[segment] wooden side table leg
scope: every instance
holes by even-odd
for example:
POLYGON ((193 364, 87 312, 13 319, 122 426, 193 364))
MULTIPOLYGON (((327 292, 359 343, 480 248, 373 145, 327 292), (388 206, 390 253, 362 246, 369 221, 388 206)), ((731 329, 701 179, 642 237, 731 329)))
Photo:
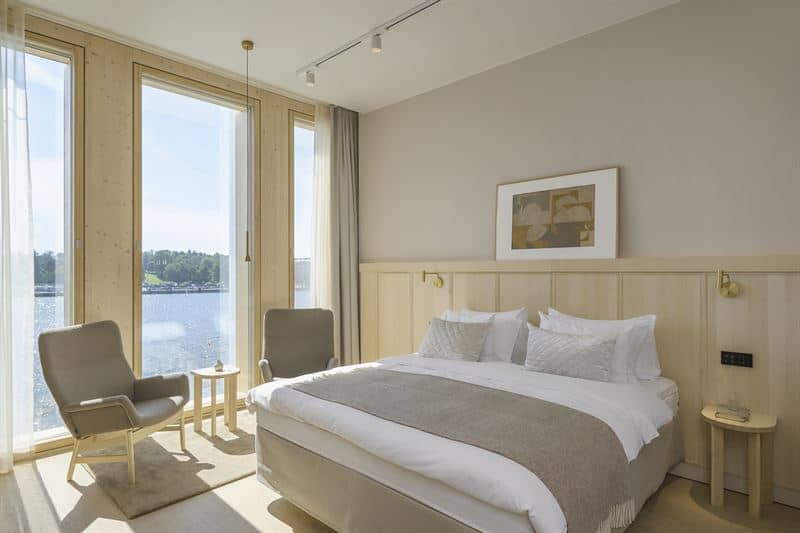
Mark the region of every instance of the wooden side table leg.
POLYGON ((762 465, 761 435, 757 433, 750 433, 748 436, 748 475, 749 495, 748 502, 749 514, 753 517, 757 519, 760 515, 761 497, 762 465))
POLYGON ((202 429, 202 378, 196 374, 194 377, 194 404, 193 423, 195 432, 200 432, 202 429))
POLYGON ((227 426, 229 425, 229 419, 230 415, 229 408, 229 377, 226 376, 223 380, 224 391, 223 398, 223 405, 224 425, 227 426))
POLYGON ((212 437, 216 436, 216 420, 217 416, 216 395, 216 384, 217 380, 212 378, 211 382, 211 435, 212 437))
POLYGON ((761 434, 761 457, 762 473, 761 504, 771 504, 773 501, 773 477, 774 473, 773 458, 773 445, 774 439, 773 434, 761 434))
POLYGON ((236 409, 237 393, 237 376, 233 375, 228 378, 228 382, 226 384, 226 391, 229 391, 228 401, 229 417, 228 415, 229 423, 229 430, 233 432, 237 430, 238 427, 237 422, 237 413, 236 409))
POLYGON ((722 506, 724 502, 724 429, 711 425, 711 481, 710 498, 712 506, 722 506))

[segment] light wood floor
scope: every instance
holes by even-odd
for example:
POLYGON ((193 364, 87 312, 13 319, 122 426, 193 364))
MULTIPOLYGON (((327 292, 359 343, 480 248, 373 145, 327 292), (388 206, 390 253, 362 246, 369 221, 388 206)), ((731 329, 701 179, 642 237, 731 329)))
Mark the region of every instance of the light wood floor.
MULTIPOLYGON (((292 505, 251 476, 129 521, 122 514, 82 467, 76 468, 74 484, 67 483, 64 478, 68 462, 68 454, 61 454, 34 462, 17 465, 13 474, 0 476, 0 529, 4 532, 131 532, 152 533, 185 531, 202 532, 234 531, 238 533, 253 533, 258 531, 307 533, 330 532, 327 528, 292 505)), ((668 477, 661 489, 649 500, 628 532, 642 533, 789 532, 800 532, 800 510, 776 504, 766 507, 761 520, 756 521, 748 517, 746 495, 726 492, 726 506, 722 508, 709 507, 707 486, 680 478, 668 477)))

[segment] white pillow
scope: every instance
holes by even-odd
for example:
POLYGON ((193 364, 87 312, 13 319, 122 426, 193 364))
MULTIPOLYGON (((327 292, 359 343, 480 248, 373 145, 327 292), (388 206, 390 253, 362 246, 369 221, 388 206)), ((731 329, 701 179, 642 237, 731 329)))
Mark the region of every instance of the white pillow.
POLYGON ((467 322, 492 322, 491 326, 480 357, 480 362, 495 361, 514 362, 521 365, 524 361, 526 352, 527 330, 524 326, 527 322, 527 309, 523 309, 501 312, 481 312, 465 308, 460 311, 446 310, 442 316, 444 320, 467 322))
POLYGON ((630 327, 636 328, 636 335, 641 341, 640 351, 636 357, 635 366, 635 374, 639 380, 650 380, 662 375, 657 350, 655 338, 656 315, 646 315, 623 320, 593 320, 576 317, 562 313, 550 307, 548 314, 577 324, 602 327, 611 326, 621 330, 630 327))
POLYGON ((477 362, 480 356, 482 348, 491 326, 491 321, 483 323, 471 323, 447 321, 433 317, 418 352, 422 356, 426 357, 477 362))
POLYGON ((528 324, 528 330, 527 355, 524 368, 528 370, 598 381, 609 381, 609 366, 615 343, 614 338, 590 335, 575 335, 544 330, 528 324))
POLYGON ((609 364, 609 374, 608 381, 619 383, 638 383, 635 371, 636 358, 640 350, 641 341, 633 334, 631 327, 623 330, 609 326, 604 327, 579 324, 565 320, 562 316, 540 314, 540 328, 549 331, 577 335, 591 335, 603 337, 614 341, 614 347, 609 364))

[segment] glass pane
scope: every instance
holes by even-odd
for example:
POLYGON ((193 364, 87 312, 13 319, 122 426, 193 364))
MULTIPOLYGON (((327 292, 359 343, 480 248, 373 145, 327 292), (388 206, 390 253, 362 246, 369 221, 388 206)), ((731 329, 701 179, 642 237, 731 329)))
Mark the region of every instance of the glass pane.
MULTIPOLYGON (((180 372, 211 366, 219 359, 226 365, 237 365, 237 354, 246 359, 249 327, 246 296, 249 281, 247 264, 243 262, 243 236, 246 225, 245 118, 244 109, 189 95, 187 91, 175 92, 164 87, 144 84, 142 88, 142 205, 142 239, 143 261, 142 305, 142 376, 180 372)), ((206 380, 204 396, 208 394, 209 384, 206 380)))
MULTIPOLYGON (((35 299, 34 306, 34 331, 35 339, 43 331, 72 324, 71 230, 71 189, 70 128, 71 77, 69 64, 66 60, 60 61, 28 52, 26 56, 29 142, 32 194, 35 299)), ((38 441, 66 433, 58 410, 42 375, 37 342, 34 342, 34 429, 38 441)))
POLYGON ((313 244, 312 235, 313 189, 314 145, 314 130, 307 125, 296 123, 293 130, 294 138, 294 276, 294 308, 308 308, 314 305, 310 289, 311 261, 313 244))

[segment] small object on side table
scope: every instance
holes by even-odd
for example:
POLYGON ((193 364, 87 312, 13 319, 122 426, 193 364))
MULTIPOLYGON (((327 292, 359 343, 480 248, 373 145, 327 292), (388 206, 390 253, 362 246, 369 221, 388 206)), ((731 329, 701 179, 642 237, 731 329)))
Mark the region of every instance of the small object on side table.
POLYGON ((740 432, 748 434, 748 480, 749 492, 748 505, 750 515, 756 518, 760 516, 761 505, 772 502, 773 469, 772 456, 772 436, 778 420, 775 416, 755 413, 749 413, 749 418, 745 421, 732 420, 719 417, 717 413, 726 408, 710 404, 702 409, 701 416, 711 427, 711 481, 710 498, 712 506, 722 506, 724 502, 724 436, 725 430, 740 432))
POLYGON ((224 379, 224 421, 231 432, 237 431, 237 414, 236 409, 237 393, 237 379, 240 369, 236 367, 228 367, 218 371, 214 366, 190 371, 194 377, 194 432, 200 432, 202 428, 202 379, 209 379, 211 386, 211 437, 216 435, 217 406, 216 401, 216 383, 218 379, 224 379))
POLYGON ((224 363, 220 360, 218 359, 214 365, 214 370, 217 372, 222 372, 224 369, 224 363))

